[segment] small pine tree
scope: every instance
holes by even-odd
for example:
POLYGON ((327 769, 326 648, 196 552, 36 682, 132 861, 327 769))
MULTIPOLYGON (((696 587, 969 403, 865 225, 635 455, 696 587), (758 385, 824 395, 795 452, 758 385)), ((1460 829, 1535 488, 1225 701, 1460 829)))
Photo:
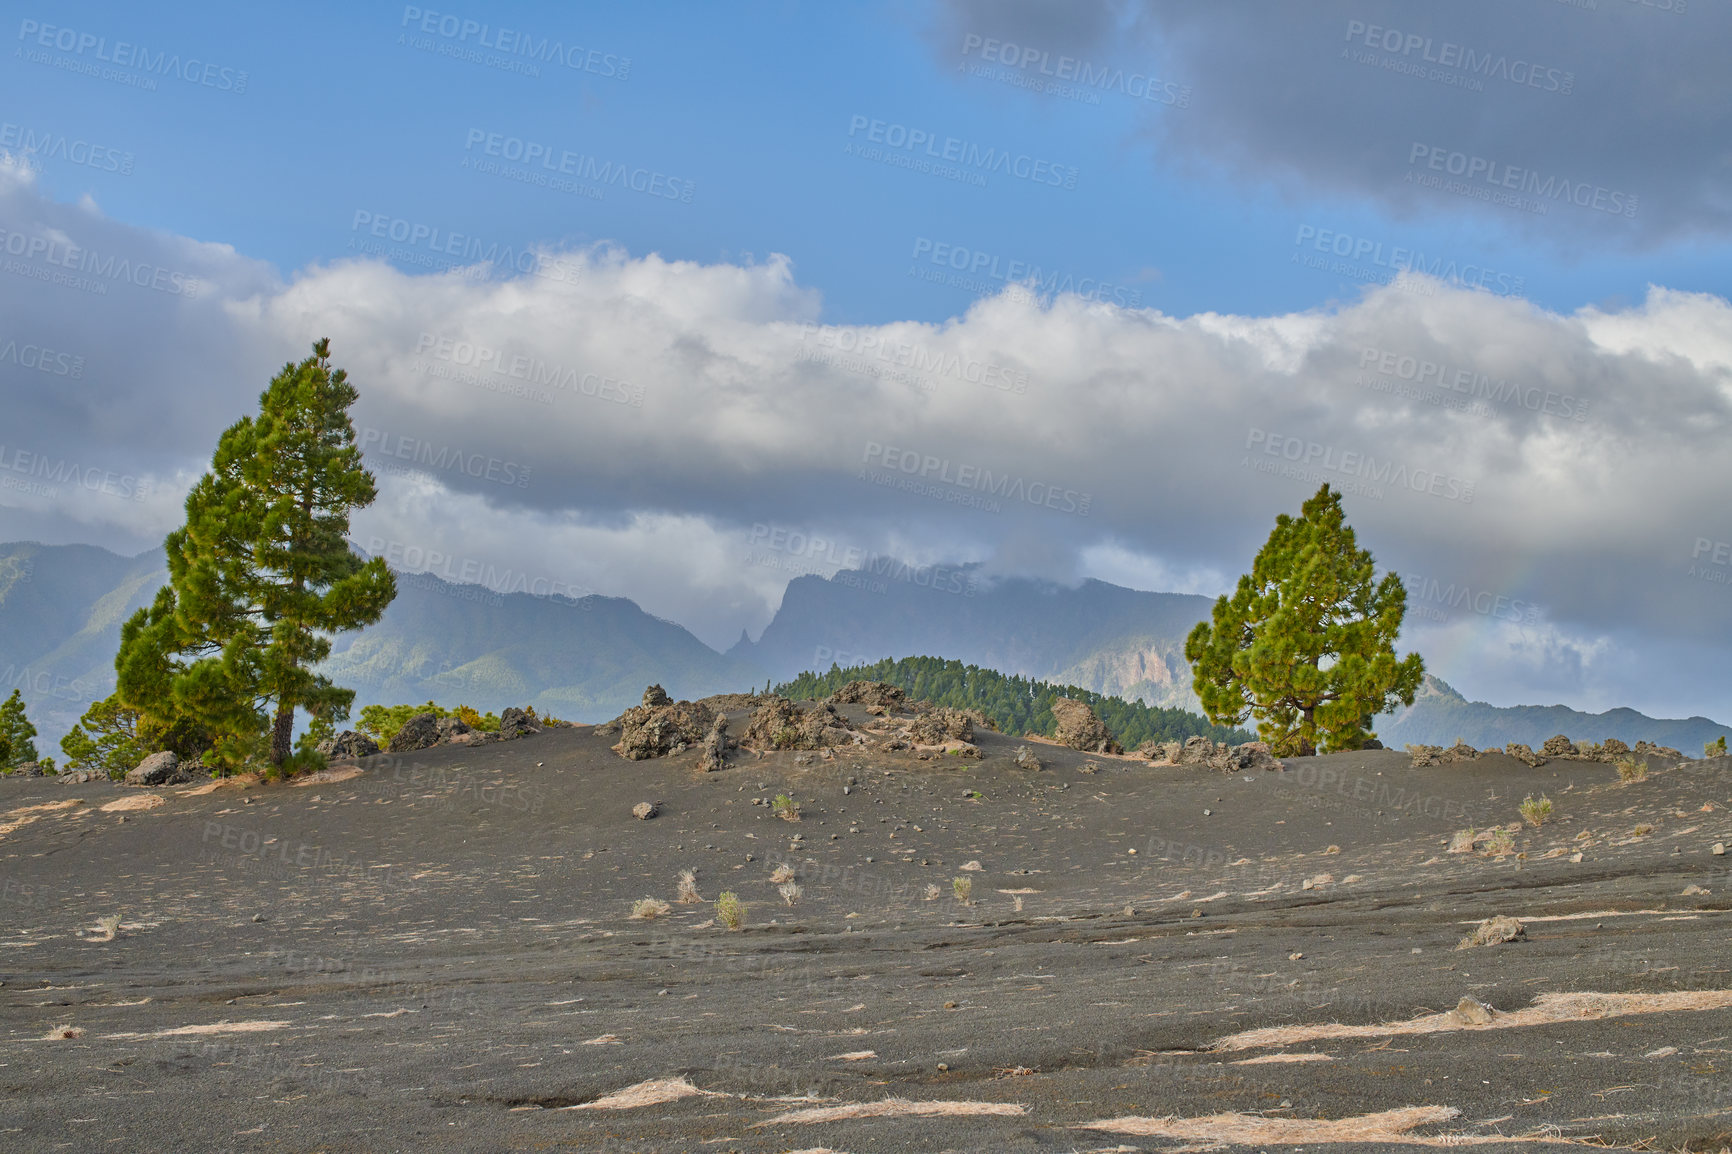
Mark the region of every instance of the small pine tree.
POLYGON ((1232 596, 1218 598, 1210 621, 1200 622, 1186 640, 1185 657, 1193 666, 1194 686, 1212 722, 1238 725, 1249 713, 1258 719, 1258 732, 1277 756, 1308 755, 1324 744, 1331 750, 1357 749, 1372 738, 1370 719, 1399 702, 1411 706, 1424 674, 1423 661, 1417 653, 1398 660, 1393 647, 1405 614, 1405 587, 1393 572, 1374 585, 1375 568, 1371 552, 1357 548, 1354 531, 1345 524, 1340 495, 1326 484, 1303 505, 1298 520, 1284 513, 1232 596))
POLYGON ((28 719, 20 690, 15 688, 10 695, 0 706, 0 768, 9 771, 24 763, 38 761, 38 756, 33 740, 38 731, 28 719))
POLYGON ((346 544, 350 512, 370 505, 377 495, 372 476, 364 468, 347 410, 359 396, 342 371, 330 367, 328 341, 320 340, 306 360, 285 366, 261 396, 258 416, 244 418, 223 433, 208 471, 186 498, 187 522, 164 541, 171 583, 125 625, 117 665, 119 698, 151 724, 167 729, 190 720, 213 737, 215 759, 228 765, 262 755, 280 767, 289 757, 296 708, 332 722, 346 718, 355 694, 311 670, 331 652, 331 634, 375 623, 395 595, 394 579, 382 559, 362 560, 346 544))

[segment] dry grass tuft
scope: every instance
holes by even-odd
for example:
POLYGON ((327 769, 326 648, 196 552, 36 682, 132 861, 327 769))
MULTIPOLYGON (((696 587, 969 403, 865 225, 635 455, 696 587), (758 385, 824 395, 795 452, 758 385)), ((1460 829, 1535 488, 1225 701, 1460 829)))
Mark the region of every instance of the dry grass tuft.
POLYGON ((742 927, 746 914, 746 906, 733 891, 724 891, 718 897, 716 904, 716 913, 715 920, 730 931, 738 930, 742 927))
POLYGON ((651 897, 645 897, 635 902, 632 909, 631 918, 642 920, 651 920, 671 912, 671 907, 667 902, 651 897))
POLYGON ((127 812, 148 810, 163 806, 166 800, 159 794, 138 794, 125 797, 106 803, 99 807, 100 812, 127 812))
POLYGON ((1541 826, 1553 813, 1553 804, 1550 799, 1542 794, 1538 800, 1529 795, 1521 802, 1519 808, 1522 818, 1527 824, 1537 827, 1541 826))
POLYGON ((930 883, 925 886, 924 893, 924 897, 926 901, 934 901, 938 899, 941 894, 940 886, 930 883))
POLYGON ((1621 784, 1629 784, 1643 781, 1647 778, 1648 767, 1646 762, 1636 762, 1630 759, 1618 760, 1616 766, 1621 784))
POLYGON ((952 885, 953 893, 956 899, 966 905, 970 903, 972 892, 972 879, 967 877, 959 876, 952 879, 952 885))
POLYGON ((787 794, 778 794, 772 801, 771 809, 774 816, 790 822, 797 822, 801 820, 801 806, 787 794))
POLYGON ((120 915, 110 915, 96 919, 96 932, 102 936, 91 936, 85 940, 94 942, 112 942, 116 936, 121 920, 120 915))
POLYGON ((1499 915, 1481 922, 1473 934, 1464 937, 1458 945, 1457 949, 1462 949, 1501 944, 1525 938, 1525 930, 1520 920, 1512 917, 1499 915))
POLYGON ((1455 832, 1446 852, 1453 854, 1469 853, 1473 851, 1477 835, 1476 831, 1472 828, 1467 828, 1455 832))
POLYGON ((67 1024, 54 1027, 41 1037, 41 1041, 64 1040, 72 1040, 83 1036, 85 1032, 83 1028, 67 1024))
POLYGON ((1466 1029, 1503 1029, 1619 1017, 1637 1014, 1705 1011, 1732 1008, 1732 990, 1676 991, 1651 994, 1615 994, 1591 992, 1557 992, 1538 995, 1533 1005, 1522 1009, 1497 1013, 1488 1025, 1465 1026, 1455 1009, 1396 1022, 1364 1025, 1333 1023, 1271 1027, 1245 1031, 1218 1039, 1211 1048, 1219 1052, 1303 1044, 1322 1039, 1349 1038, 1375 1038, 1429 1034, 1466 1029))
POLYGON ((781 1125, 821 1123, 859 1118, 888 1117, 1004 1116, 1023 1116, 1027 1108, 1019 1104, 972 1101, 915 1101, 897 1098, 889 1098, 877 1102, 818 1108, 789 1112, 755 1124, 753 1128, 781 1125))
POLYGON ((704 900, 699 893, 696 884, 696 870, 686 869, 679 872, 676 900, 682 904, 700 903, 704 900))
POLYGON ((1493 857, 1503 857, 1514 852, 1515 846, 1514 834, 1510 830, 1496 829, 1490 835, 1486 843, 1486 852, 1493 857))
POLYGON ((567 1110, 623 1110, 664 1104, 695 1096, 707 1096, 726 1097, 727 1095, 698 1089, 683 1077, 667 1079, 657 1079, 641 1082, 589 1102, 561 1108, 567 1110))
POLYGON ((778 886, 778 891, 786 906, 792 907, 803 892, 801 887, 796 883, 791 881, 778 886))
POLYGON ((781 884, 794 881, 797 873, 791 864, 781 863, 775 868, 770 877, 771 884, 781 884))

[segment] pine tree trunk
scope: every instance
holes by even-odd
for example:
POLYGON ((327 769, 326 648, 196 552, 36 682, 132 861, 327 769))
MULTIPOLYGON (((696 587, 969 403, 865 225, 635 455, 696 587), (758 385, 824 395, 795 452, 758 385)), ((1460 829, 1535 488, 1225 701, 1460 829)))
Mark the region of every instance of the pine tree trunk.
POLYGON ((274 725, 272 747, 272 763, 281 766, 290 756, 293 727, 294 707, 287 703, 279 705, 274 725))

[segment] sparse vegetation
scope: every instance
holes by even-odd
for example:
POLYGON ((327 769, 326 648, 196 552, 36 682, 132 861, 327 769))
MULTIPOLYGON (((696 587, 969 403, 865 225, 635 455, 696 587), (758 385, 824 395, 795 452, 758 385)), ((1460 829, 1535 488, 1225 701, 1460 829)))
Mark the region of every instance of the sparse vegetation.
POLYGON ((730 931, 739 930, 743 925, 747 910, 746 906, 734 891, 724 891, 718 897, 716 904, 716 921, 730 931))
POLYGON ((964 904, 970 904, 972 893, 972 879, 965 876, 957 876, 952 879, 952 887, 955 898, 964 904))
POLYGON ((8 773, 21 764, 39 760, 33 741, 38 732, 26 715, 26 708, 19 689, 14 688, 10 696, 0 704, 0 769, 8 773))
POLYGON ((1655 827, 1651 824, 1646 823, 1642 823, 1635 826, 1631 831, 1633 836, 1642 837, 1652 833, 1655 827))
POLYGON ((382 745, 387 744, 409 719, 422 713, 432 713, 441 718, 455 718, 474 729, 489 732, 498 732, 500 718, 493 711, 483 714, 470 706, 461 704, 453 709, 446 709, 430 701, 422 705, 369 705, 361 708, 356 728, 370 735, 382 745))
POLYGON ((785 862, 777 865, 769 880, 774 884, 792 883, 797 873, 791 864, 785 862))
POLYGON ((696 870, 686 869, 679 872, 676 900, 682 904, 699 903, 703 901, 697 889, 696 882, 696 870))
POLYGON ((1713 742, 1704 744, 1704 758, 1726 756, 1728 752, 1727 739, 1723 734, 1713 742))
POLYGON ((1505 829, 1496 829, 1491 832, 1486 844, 1487 853, 1495 857, 1505 856, 1514 852, 1515 846, 1514 834, 1510 831, 1505 829))
POLYGON ((1467 853, 1472 851, 1477 835, 1476 829, 1468 828, 1456 831, 1451 840, 1447 852, 1452 853, 1467 853))
POLYGON ((941 896, 941 888, 936 884, 930 883, 925 886, 924 893, 924 897, 926 901, 935 901, 941 896))
POLYGON ((1213 725, 1204 718, 1184 710, 1152 707, 1070 686, 1038 681, 935 657, 912 657, 843 669, 833 666, 828 673, 806 673, 774 688, 775 693, 797 700, 822 699, 853 680, 882 681, 902 688, 910 699, 961 710, 979 710, 997 731, 1012 736, 1039 735, 1053 738, 1058 730, 1051 706, 1064 697, 1085 703, 1127 749, 1152 741, 1181 741, 1197 735, 1237 744, 1253 739, 1244 729, 1213 725))
POLYGON ((792 907, 803 892, 801 888, 797 883, 790 881, 779 886, 778 891, 786 906, 792 907))
POLYGON ((1537 800, 1530 795, 1521 802, 1519 807, 1522 817, 1527 824, 1537 827, 1542 825, 1553 813, 1553 804, 1549 798, 1543 795, 1537 800))
POLYGON ((1616 764, 1618 774, 1621 783, 1628 784, 1644 781, 1647 775, 1648 767, 1646 762, 1637 762, 1632 759, 1621 759, 1616 764))
POLYGON ((790 822, 797 822, 801 820, 801 806, 786 794, 777 794, 772 803, 771 809, 774 816, 790 822))
POLYGON ((90 938, 90 940, 104 942, 113 941, 117 934, 121 920, 121 916, 117 914, 98 918, 96 922, 97 929, 102 936, 90 938))
POLYGON ((630 916, 635 919, 650 920, 671 912, 671 906, 664 901, 650 897, 646 897, 635 902, 630 916))

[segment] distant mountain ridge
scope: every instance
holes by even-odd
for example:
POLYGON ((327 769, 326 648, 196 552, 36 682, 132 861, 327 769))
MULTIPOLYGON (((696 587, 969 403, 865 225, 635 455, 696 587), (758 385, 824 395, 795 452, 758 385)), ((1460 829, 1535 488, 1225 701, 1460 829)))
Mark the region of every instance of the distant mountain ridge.
MULTIPOLYGON (((1167 708, 1198 709, 1182 651, 1184 636, 1213 606, 1205 596, 1134 591, 1095 580, 1071 587, 1030 579, 980 580, 975 566, 958 566, 965 579, 926 583, 885 572, 845 571, 830 579, 808 576, 790 582, 782 605, 755 644, 746 638, 722 655, 677 624, 655 617, 626 598, 594 596, 576 600, 453 584, 430 574, 398 573, 399 595, 376 626, 338 639, 324 670, 357 693, 356 704, 468 703, 484 710, 527 704, 573 721, 602 721, 639 702, 644 686, 657 681, 677 698, 743 690, 829 668, 925 654, 1167 708)), ((0 695, 21 688, 47 755, 90 703, 111 692, 120 624, 167 580, 159 549, 129 559, 90 545, 0 544, 0 695)), ((1626 708, 1590 715, 1561 705, 1500 707, 1469 700, 1431 676, 1412 706, 1378 718, 1384 744, 1448 744, 1458 737, 1478 747, 1520 742, 1536 747, 1557 732, 1576 740, 1651 740, 1693 754, 1732 727, 1707 718, 1655 719, 1626 708)))

